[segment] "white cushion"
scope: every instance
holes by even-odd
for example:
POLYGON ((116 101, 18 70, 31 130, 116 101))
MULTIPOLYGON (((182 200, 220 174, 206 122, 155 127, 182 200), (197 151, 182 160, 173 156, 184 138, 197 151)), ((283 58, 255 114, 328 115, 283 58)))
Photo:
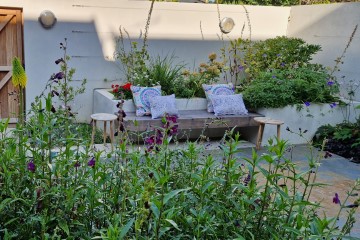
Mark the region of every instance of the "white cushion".
POLYGON ((152 118, 153 119, 160 118, 167 114, 171 116, 179 116, 179 113, 175 103, 175 96, 173 93, 172 95, 166 96, 154 96, 154 97, 150 99, 150 107, 152 118))
POLYGON ((242 94, 228 95, 218 95, 210 94, 209 97, 211 101, 214 108, 214 111, 216 116, 229 115, 247 115, 248 111, 245 106, 243 101, 242 94))
POLYGON ((227 83, 229 84, 215 84, 211 85, 203 84, 202 86, 205 92, 205 93, 207 100, 207 111, 210 112, 214 112, 214 109, 211 100, 210 101, 209 96, 210 94, 219 95, 231 95, 235 94, 234 87, 232 83, 227 83))

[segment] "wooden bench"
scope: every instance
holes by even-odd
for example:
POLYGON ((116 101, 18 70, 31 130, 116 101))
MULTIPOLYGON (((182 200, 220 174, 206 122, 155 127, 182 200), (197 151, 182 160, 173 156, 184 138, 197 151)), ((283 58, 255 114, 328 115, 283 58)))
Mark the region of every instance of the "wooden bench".
MULTIPOLYGON (((220 128, 245 127, 254 126, 259 126, 259 123, 253 120, 256 117, 263 117, 263 115, 256 113, 250 113, 247 115, 229 115, 216 117, 213 113, 209 113, 205 110, 179 110, 178 127, 179 130, 184 130, 203 129, 207 128, 211 129, 220 128)), ((151 127, 156 126, 163 126, 161 119, 153 119, 149 116, 136 117, 135 112, 126 112, 127 116, 124 119, 124 125, 127 130, 132 131, 137 131, 142 132, 147 130, 151 130, 151 127)))

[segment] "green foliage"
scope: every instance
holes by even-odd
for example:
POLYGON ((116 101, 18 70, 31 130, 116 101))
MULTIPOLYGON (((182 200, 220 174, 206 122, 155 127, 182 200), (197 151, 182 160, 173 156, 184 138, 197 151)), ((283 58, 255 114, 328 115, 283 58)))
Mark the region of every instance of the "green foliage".
POLYGON ((181 76, 175 80, 173 88, 173 92, 177 97, 182 98, 201 97, 205 97, 204 91, 201 84, 212 84, 218 82, 220 79, 221 75, 224 71, 224 62, 216 61, 217 57, 216 53, 210 53, 208 57, 208 61, 205 63, 200 63, 198 69, 194 71, 184 70, 183 71, 181 76))
POLYGON ((177 83, 177 79, 181 77, 182 70, 183 68, 183 64, 174 64, 175 56, 173 55, 168 55, 163 58, 159 56, 151 59, 150 65, 148 68, 149 77, 151 80, 151 82, 147 83, 147 86, 157 85, 161 85, 161 90, 165 95, 169 95, 173 93, 177 83))
MULTIPOLYGON (((120 134, 116 150, 107 155, 97 151, 89 145, 89 125, 77 125, 69 124, 69 135, 56 134, 56 130, 62 122, 62 116, 52 111, 52 98, 50 94, 43 98, 45 105, 40 100, 32 106, 32 119, 21 129, 26 129, 31 135, 18 141, 6 134, 8 121, 0 121, 0 182, 2 189, 0 193, 0 238, 11 239, 91 239, 179 239, 183 238, 210 239, 319 239, 347 235, 352 226, 355 209, 350 214, 346 226, 342 229, 336 228, 337 218, 320 217, 317 213, 321 208, 320 204, 309 201, 312 189, 317 184, 312 176, 317 173, 321 154, 318 159, 310 155, 308 161, 308 167, 299 172, 293 161, 285 155, 288 149, 285 141, 270 141, 268 151, 260 156, 254 150, 251 158, 241 157, 239 147, 239 136, 231 131, 227 132, 220 146, 221 151, 208 152, 190 141, 184 148, 169 148, 170 137, 169 132, 174 126, 164 122, 165 128, 158 128, 154 131, 162 138, 161 144, 152 140, 152 151, 140 151, 138 147, 132 146, 125 134, 120 134), (17 149, 19 144, 25 147, 28 154, 23 156, 17 149), (58 147, 61 142, 64 147, 58 147)), ((360 190, 360 180, 348 194, 353 195, 360 190)), ((346 205, 339 205, 339 214, 346 205)))
POLYGON ((351 143, 348 145, 352 148, 354 148, 360 146, 360 120, 358 120, 358 121, 354 123, 346 122, 338 124, 334 126, 328 125, 320 126, 315 135, 314 142, 315 145, 319 145, 324 139, 333 139, 340 142, 351 143))
POLYGON ((307 67, 279 70, 274 70, 271 72, 263 72, 244 89, 243 96, 247 106, 251 108, 258 108, 262 107, 269 108, 276 108, 296 104, 301 104, 305 102, 316 102, 320 103, 329 102, 333 102, 337 100, 332 94, 337 91, 337 86, 327 84, 328 75, 324 69, 311 68, 307 67))
POLYGON ((322 48, 318 45, 307 44, 304 40, 298 38, 280 37, 276 37, 276 38, 255 42, 250 46, 251 50, 246 52, 244 57, 247 64, 245 66, 245 70, 249 78, 256 78, 261 73, 270 71, 274 69, 290 69, 307 67, 312 59, 312 55, 316 54, 322 48))

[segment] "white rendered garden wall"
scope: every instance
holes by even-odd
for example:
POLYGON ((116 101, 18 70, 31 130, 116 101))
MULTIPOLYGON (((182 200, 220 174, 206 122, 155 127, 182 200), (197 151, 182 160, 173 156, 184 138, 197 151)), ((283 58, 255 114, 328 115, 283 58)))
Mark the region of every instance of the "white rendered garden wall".
POLYGON ((355 96, 355 101, 360 101, 360 15, 360 2, 355 3, 350 3, 328 4, 305 6, 295 6, 291 8, 291 15, 289 21, 288 31, 287 35, 290 37, 298 37, 303 39, 309 43, 321 45, 322 51, 315 56, 313 62, 321 63, 325 66, 332 67, 336 64, 334 60, 341 56, 356 25, 359 25, 356 33, 353 38, 352 42, 346 52, 343 64, 339 65, 341 71, 334 72, 338 77, 342 90, 342 95, 346 97, 347 89, 352 85, 357 88, 355 96))
MULTIPOLYGON (((119 83, 124 80, 122 73, 112 59, 115 43, 114 39, 119 33, 119 27, 122 26, 126 28, 132 38, 138 38, 140 31, 144 29, 151 1, 140 1, 108 0, 104 1, 86 0, 17 0, 1 0, 0 6, 15 7, 23 7, 24 25, 24 42, 26 71, 28 76, 28 82, 26 100, 28 109, 31 103, 44 87, 51 74, 59 70, 53 62, 63 54, 58 47, 64 37, 68 37, 68 53, 72 58, 70 65, 78 70, 74 77, 77 81, 84 78, 88 80, 85 93, 76 99, 74 108, 78 113, 78 121, 88 121, 93 108, 93 90, 99 88, 109 88, 112 83, 119 83), (43 29, 37 20, 43 10, 52 10, 57 18, 57 24, 51 29, 43 29)), ((178 60, 188 63, 188 67, 192 69, 202 62, 206 61, 208 54, 221 48, 223 44, 218 39, 220 35, 216 4, 169 3, 163 2, 155 2, 149 33, 149 49, 151 53, 164 55, 173 53, 178 56, 178 60), (202 31, 201 35, 200 24, 202 31)), ((290 12, 290 7, 273 7, 247 6, 251 21, 252 35, 253 40, 270 38, 281 35, 286 35, 287 23, 290 12)), ((231 39, 240 37, 242 26, 246 25, 244 33, 246 37, 249 33, 247 23, 245 10, 242 6, 226 5, 220 5, 221 17, 232 17, 236 25, 232 33, 228 35, 231 39)))

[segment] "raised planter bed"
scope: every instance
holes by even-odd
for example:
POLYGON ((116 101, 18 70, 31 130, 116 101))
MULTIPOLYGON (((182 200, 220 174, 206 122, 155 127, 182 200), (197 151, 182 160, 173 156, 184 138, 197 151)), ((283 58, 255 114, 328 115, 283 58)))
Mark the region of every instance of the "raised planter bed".
MULTIPOLYGON (((281 127, 281 138, 288 141, 291 144, 303 144, 307 143, 307 140, 311 140, 320 126, 327 124, 335 125, 344 121, 345 107, 341 107, 337 106, 332 109, 329 104, 312 104, 308 107, 305 107, 299 111, 296 106, 289 106, 282 108, 266 108, 257 109, 257 112, 267 117, 284 121, 284 123, 281 127), (293 132, 299 133, 300 129, 307 132, 302 134, 302 137, 296 134, 286 130, 287 126, 293 132)), ((262 145, 267 145, 270 138, 274 138, 276 134, 276 127, 272 126, 266 126, 264 132, 262 145)), ((256 136, 257 128, 252 128, 242 132, 250 141, 255 142, 256 140, 256 136)), ((357 115, 359 117, 359 111, 350 113, 350 121, 355 121, 357 115)), ((354 102, 355 106, 360 104, 359 102, 354 102)), ((352 105, 349 109, 353 109, 352 105)))
MULTIPOLYGON (((94 92, 94 98, 93 113, 110 113, 112 114, 118 111, 116 106, 119 101, 113 99, 113 95, 109 91, 111 89, 95 89, 94 92)), ((207 102, 205 98, 193 98, 189 99, 176 99, 176 104, 177 108, 181 111, 192 110, 205 110, 207 107, 207 102)), ((126 100, 123 106, 123 110, 126 112, 135 112, 135 106, 132 100, 126 100)))

